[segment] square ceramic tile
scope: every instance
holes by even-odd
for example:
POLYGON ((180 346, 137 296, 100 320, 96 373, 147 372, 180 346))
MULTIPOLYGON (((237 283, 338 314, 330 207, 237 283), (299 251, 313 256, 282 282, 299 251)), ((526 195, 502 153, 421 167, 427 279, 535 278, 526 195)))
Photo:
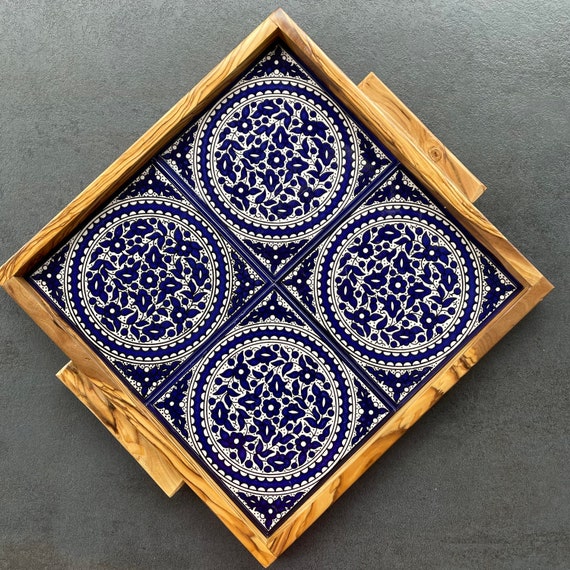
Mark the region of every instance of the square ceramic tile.
POLYGON ((409 177, 403 169, 398 169, 389 179, 367 196, 361 205, 332 230, 310 254, 283 279, 283 284, 303 305, 324 330, 340 343, 392 400, 398 406, 441 366, 517 294, 521 287, 512 276, 461 227, 459 223, 409 177))
POLYGON ((278 45, 271 49, 205 113, 188 128, 162 155, 166 164, 227 226, 250 249, 269 272, 275 274, 291 259, 361 192, 382 175, 394 160, 386 149, 359 125, 287 50, 278 45))
POLYGON ((294 308, 274 290, 248 313, 153 404, 169 426, 263 531, 269 533, 315 490, 390 413, 389 408, 354 372, 331 345, 309 326, 294 308))
POLYGON ((57 307, 98 352, 138 394, 145 397, 171 376, 197 347, 246 303, 263 284, 261 278, 200 214, 180 191, 173 187, 154 166, 150 166, 123 190, 64 245, 29 276, 30 282, 57 307))

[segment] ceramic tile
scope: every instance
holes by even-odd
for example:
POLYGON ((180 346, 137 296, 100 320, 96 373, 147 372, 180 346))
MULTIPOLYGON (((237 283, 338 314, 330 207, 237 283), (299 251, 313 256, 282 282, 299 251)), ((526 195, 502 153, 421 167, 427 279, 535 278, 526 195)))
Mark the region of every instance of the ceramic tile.
POLYGON ((338 356, 335 350, 305 322, 293 307, 274 290, 248 313, 230 333, 222 338, 156 402, 155 407, 170 427, 233 496, 236 501, 266 532, 272 530, 324 480, 389 414, 387 407, 351 370, 338 356))
POLYGON ((477 244, 454 219, 412 181, 400 168, 357 209, 332 231, 283 281, 287 289, 307 308, 318 323, 344 347, 397 405, 416 389, 464 343, 514 297, 520 287, 498 263, 477 244))
POLYGON ((295 58, 281 47, 275 46, 177 139, 163 154, 165 161, 218 217, 247 245, 273 275, 316 235, 364 189, 380 176, 393 160, 385 149, 366 132, 304 68, 295 58))
POLYGON ((145 397, 171 375, 205 339, 242 306, 263 284, 262 280, 204 219, 191 204, 154 166, 150 166, 31 275, 30 282, 65 314, 68 320, 141 396, 145 397))

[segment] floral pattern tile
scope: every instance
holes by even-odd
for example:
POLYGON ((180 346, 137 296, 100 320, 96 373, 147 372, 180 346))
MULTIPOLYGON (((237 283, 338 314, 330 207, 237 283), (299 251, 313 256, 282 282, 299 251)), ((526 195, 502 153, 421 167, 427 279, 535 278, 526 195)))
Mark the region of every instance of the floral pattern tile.
POLYGON ((284 279, 283 283, 317 320, 359 363, 397 405, 410 394, 464 342, 514 296, 519 289, 518 284, 470 238, 462 228, 400 169, 366 199, 360 207, 324 238, 317 248, 284 279))
POLYGON ((276 43, 135 177, 27 278, 131 388, 262 531, 272 533, 450 357, 517 294, 521 286, 425 191, 418 186, 392 157, 289 52, 276 43))
POLYGON ((29 276, 32 284, 53 302, 100 353, 141 396, 147 396, 173 373, 204 340, 244 304, 264 282, 217 233, 175 187, 152 165, 131 183, 68 242, 29 276))
POLYGON ((268 53, 162 154, 166 162, 254 253, 273 275, 291 258, 358 194, 380 176, 392 161, 388 152, 370 137, 292 55, 280 46, 275 46, 268 53))
POLYGON ((270 531, 309 493, 316 488, 389 413, 386 406, 348 367, 322 337, 315 333, 280 295, 274 290, 242 319, 237 326, 208 352, 155 403, 156 409, 203 463, 211 469, 236 500, 266 531, 270 531))

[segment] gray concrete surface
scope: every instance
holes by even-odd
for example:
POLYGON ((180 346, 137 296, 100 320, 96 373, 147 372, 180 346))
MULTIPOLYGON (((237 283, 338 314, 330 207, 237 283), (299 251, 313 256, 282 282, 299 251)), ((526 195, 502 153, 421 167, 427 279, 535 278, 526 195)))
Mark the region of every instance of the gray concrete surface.
MULTIPOLYGON (((491 352, 272 567, 276 569, 412 568, 455 569, 569 569, 569 351, 568 206, 570 139, 570 5, 569 1, 383 1, 331 0, 327 2, 282 2, 282 6, 356 83, 373 69, 489 187, 479 202, 480 208, 558 288, 491 352)), ((258 1, 122 1, 4 0, 0 4, 0 261, 8 258, 251 31, 278 4, 258 1)), ((254 569, 260 567, 192 492, 184 490, 169 500, 79 402, 53 376, 67 359, 4 293, 0 296, 0 569, 254 569)))

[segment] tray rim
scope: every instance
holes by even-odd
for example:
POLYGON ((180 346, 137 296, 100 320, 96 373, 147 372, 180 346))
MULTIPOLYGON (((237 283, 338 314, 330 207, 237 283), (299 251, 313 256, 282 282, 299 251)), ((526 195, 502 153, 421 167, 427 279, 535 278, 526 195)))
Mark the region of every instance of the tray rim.
POLYGON ((362 92, 373 101, 386 118, 394 122, 396 126, 400 128, 403 135, 425 155, 426 159, 432 162, 437 169, 461 190, 471 202, 475 202, 487 189, 486 185, 480 180, 446 147, 390 88, 382 82, 374 72, 370 72, 358 85, 362 92))
MULTIPOLYGON (((108 400, 167 461, 165 469, 174 482, 164 488, 174 492, 179 481, 177 475, 197 493, 263 566, 267 566, 290 545, 337 499, 501 338, 552 289, 552 285, 471 203, 467 193, 457 181, 447 176, 384 110, 377 105, 343 74, 338 68, 280 8, 272 14, 169 111, 144 134, 34 237, 0 268, 0 284, 74 362, 69 369, 76 379, 85 380, 86 394, 91 383, 108 400), (219 487, 215 480, 196 463, 158 420, 126 387, 80 337, 33 288, 23 277, 39 262, 46 257, 89 216, 212 101, 270 45, 277 40, 282 41, 324 84, 352 112, 377 136, 406 168, 460 221, 470 233, 492 253, 521 284, 522 291, 501 311, 451 360, 382 426, 356 453, 330 476, 312 496, 273 533, 267 537, 250 521, 219 487)), ((64 368, 57 376, 72 381, 64 368)))

